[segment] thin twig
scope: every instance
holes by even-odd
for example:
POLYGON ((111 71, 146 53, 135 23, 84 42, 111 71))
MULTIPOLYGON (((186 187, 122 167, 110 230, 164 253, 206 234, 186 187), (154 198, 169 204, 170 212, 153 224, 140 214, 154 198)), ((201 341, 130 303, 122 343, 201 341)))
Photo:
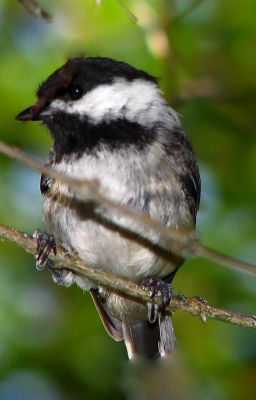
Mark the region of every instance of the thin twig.
POLYGON ((138 18, 130 11, 126 5, 123 0, 118 0, 120 6, 133 23, 137 23, 138 22, 138 18))
POLYGON ((51 15, 45 10, 41 7, 39 6, 35 0, 18 0, 30 14, 34 15, 32 16, 40 17, 47 21, 47 22, 51 22, 53 19, 51 15))
MULTIPOLYGON (((138 22, 138 18, 132 13, 126 5, 123 0, 117 0, 120 6, 124 12, 133 23, 137 23, 138 22)), ((96 5, 100 5, 102 2, 102 0, 95 0, 96 4, 96 5)))
POLYGON ((192 3, 183 11, 180 14, 173 18, 173 24, 179 23, 179 22, 185 18, 195 10, 204 0, 195 0, 190 2, 192 3))
MULTIPOLYGON (((77 255, 70 255, 61 248, 57 248, 57 256, 50 254, 50 259, 55 262, 54 268, 67 268, 97 284, 119 294, 139 302, 144 303, 152 301, 149 293, 141 288, 135 283, 106 272, 102 270, 86 265, 77 255)), ((256 328, 256 315, 249 316, 238 313, 225 310, 221 308, 216 308, 211 306, 203 299, 196 297, 189 298, 181 295, 172 297, 170 304, 167 308, 167 311, 172 312, 180 310, 186 311, 194 316, 199 316, 204 323, 209 319, 217 319, 235 325, 252 328, 256 328)), ((0 224, 0 237, 18 245, 25 249, 30 254, 36 255, 36 240, 32 237, 17 231, 4 225, 0 224)), ((153 300, 160 305, 160 299, 157 298, 153 300)))
MULTIPOLYGON (((61 182, 68 185, 74 192, 78 200, 83 201, 92 201, 102 208, 106 211, 114 211, 117 215, 128 218, 147 227, 151 231, 175 244, 171 251, 178 256, 188 257, 189 256, 203 256, 230 268, 242 270, 256 274, 256 266, 251 264, 220 253, 220 252, 210 249, 200 244, 193 234, 189 234, 173 229, 166 227, 159 222, 150 218, 148 214, 134 210, 119 204, 107 198, 100 193, 100 183, 96 181, 80 180, 69 177, 55 169, 45 166, 40 161, 18 149, 0 141, 0 152, 10 157, 19 161, 25 165, 61 182)), ((149 238, 141 238, 138 233, 133 231, 129 228, 124 227, 115 223, 115 227, 122 235, 122 231, 125 231, 125 235, 128 235, 130 240, 138 242, 139 240, 148 242, 149 238)), ((167 254, 168 250, 162 249, 167 254)), ((111 223, 111 220, 107 223, 111 223)))

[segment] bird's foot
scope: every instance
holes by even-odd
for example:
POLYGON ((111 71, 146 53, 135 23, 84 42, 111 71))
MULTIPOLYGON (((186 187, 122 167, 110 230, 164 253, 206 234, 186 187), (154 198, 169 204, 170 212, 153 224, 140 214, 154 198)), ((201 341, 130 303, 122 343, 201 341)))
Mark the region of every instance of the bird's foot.
MULTIPOLYGON (((172 289, 170 285, 164 281, 158 278, 154 277, 148 277, 143 279, 140 285, 141 288, 148 291, 153 301, 157 297, 161 297, 161 304, 160 308, 162 310, 169 305, 172 295, 172 289)), ((147 302, 147 318, 150 323, 156 322, 159 312, 159 305, 153 302, 147 302)))
POLYGON ((48 267, 48 268, 52 274, 52 278, 54 282, 55 283, 62 286, 68 287, 72 285, 75 281, 75 276, 74 272, 66 268, 53 268, 49 266, 48 267))
POLYGON ((48 234, 44 232, 36 231, 33 235, 37 242, 36 268, 39 270, 46 268, 51 272, 54 283, 64 286, 69 287, 74 283, 75 279, 75 275, 72 271, 65 268, 54 268, 52 260, 49 259, 49 255, 52 250, 54 255, 56 255, 56 245, 55 240, 53 235, 48 234))
POLYGON ((36 263, 36 267, 38 270, 42 270, 46 267, 52 266, 52 261, 48 258, 51 251, 53 251, 53 252, 55 256, 57 251, 56 249, 56 245, 55 241, 54 236, 46 233, 45 232, 35 231, 33 235, 33 238, 35 238, 37 243, 36 263))

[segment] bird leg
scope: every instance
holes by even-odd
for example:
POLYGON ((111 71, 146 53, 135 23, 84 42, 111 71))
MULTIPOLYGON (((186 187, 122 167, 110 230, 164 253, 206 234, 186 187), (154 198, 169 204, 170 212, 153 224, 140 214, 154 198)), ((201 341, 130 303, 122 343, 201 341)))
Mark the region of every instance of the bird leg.
POLYGON ((56 255, 57 249, 55 240, 53 235, 45 233, 46 232, 35 231, 33 235, 37 242, 36 267, 39 270, 46 268, 51 272, 54 283, 64 286, 69 287, 74 283, 75 277, 74 273, 70 270, 65 268, 61 269, 53 267, 53 261, 49 259, 49 255, 51 251, 56 255))
MULTIPOLYGON (((148 291, 152 300, 156 297, 161 297, 161 311, 165 310, 165 307, 169 305, 171 299, 172 293, 172 289, 170 285, 161 279, 156 277, 145 277, 140 284, 141 288, 148 291)), ((159 307, 157 303, 147 302, 147 318, 150 323, 156 322, 159 312, 159 307)))
POLYGON ((52 250, 55 256, 57 251, 54 236, 46 233, 45 232, 35 231, 32 238, 36 239, 37 244, 36 261, 36 269, 41 270, 48 266, 48 264, 52 264, 51 260, 49 259, 49 255, 52 250))

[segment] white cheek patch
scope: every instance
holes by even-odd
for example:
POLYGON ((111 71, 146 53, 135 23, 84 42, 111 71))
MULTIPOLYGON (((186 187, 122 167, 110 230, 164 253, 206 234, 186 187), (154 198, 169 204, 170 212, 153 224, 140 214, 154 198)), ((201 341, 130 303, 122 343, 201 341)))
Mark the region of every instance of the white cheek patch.
POLYGON ((132 122, 136 122, 144 126, 149 126, 158 120, 169 119, 169 122, 178 124, 179 120, 175 112, 168 107, 165 101, 162 97, 158 86, 154 83, 140 79, 130 82, 120 78, 109 84, 100 85, 84 95, 80 100, 65 102, 61 99, 57 99, 52 102, 50 106, 51 110, 59 110, 71 114, 77 114, 81 118, 88 118, 92 124, 97 124, 104 121, 112 121, 117 119, 124 118, 132 122))

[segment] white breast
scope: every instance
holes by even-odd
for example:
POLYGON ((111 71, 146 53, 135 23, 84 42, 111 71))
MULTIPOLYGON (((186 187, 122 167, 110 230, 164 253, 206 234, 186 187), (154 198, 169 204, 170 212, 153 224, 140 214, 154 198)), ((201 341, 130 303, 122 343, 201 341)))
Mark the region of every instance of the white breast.
MULTIPOLYGON (((177 182, 169 180, 166 184, 156 179, 156 173, 159 168, 159 161, 163 154, 160 146, 153 144, 151 151, 146 153, 134 151, 129 153, 129 160, 126 152, 121 151, 113 153, 103 151, 96 157, 89 155, 84 155, 78 160, 63 161, 53 166, 67 175, 82 179, 99 179, 101 183, 101 190, 104 195, 119 203, 128 205, 139 210, 147 210, 153 218, 158 219, 166 224, 178 227, 181 223, 182 207, 173 196, 177 187, 177 182), (147 154, 155 154, 150 159, 147 154)), ((123 237, 118 233, 90 220, 90 216, 82 217, 73 209, 53 201, 46 197, 44 201, 44 207, 45 221, 49 229, 59 241, 68 247, 74 248, 82 259, 87 263, 127 278, 139 281, 144 277, 152 275, 165 276, 173 270, 176 265, 168 264, 151 251, 123 237)), ((113 216, 114 221, 123 226, 129 227, 158 243, 159 237, 142 226, 134 223, 126 218, 119 218, 113 216)), ((60 187, 63 193, 71 196, 66 187, 60 187)), ((87 283, 79 281, 79 285, 87 288, 87 283)))

